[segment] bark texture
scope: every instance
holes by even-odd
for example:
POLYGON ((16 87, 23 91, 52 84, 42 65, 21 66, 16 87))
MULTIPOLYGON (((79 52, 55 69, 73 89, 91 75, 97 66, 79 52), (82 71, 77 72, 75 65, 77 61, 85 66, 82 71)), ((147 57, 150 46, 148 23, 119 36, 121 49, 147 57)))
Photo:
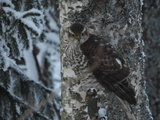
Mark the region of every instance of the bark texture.
POLYGON ((146 55, 146 62, 145 73, 147 84, 147 93, 149 97, 151 110, 153 114, 153 118, 156 120, 160 120, 160 81, 159 83, 160 77, 160 33, 159 35, 160 31, 160 0, 155 0, 151 1, 149 0, 145 0, 145 2, 143 8, 143 14, 144 12, 143 19, 143 27, 144 31, 143 33, 143 37, 145 44, 145 50, 144 48, 146 55))
POLYGON ((66 55, 68 54, 65 48, 66 48, 68 42, 67 37, 68 39, 67 32, 68 28, 71 24, 75 22, 79 22, 85 25, 89 32, 102 37, 107 41, 111 43, 124 57, 130 65, 131 71, 129 78, 132 84, 136 91, 137 105, 135 106, 129 106, 135 119, 140 120, 151 120, 152 118, 149 108, 148 103, 148 99, 145 91, 146 85, 143 75, 144 75, 144 57, 142 35, 142 29, 141 22, 142 18, 141 13, 142 5, 142 1, 136 0, 135 1, 129 0, 64 0, 66 1, 60 0, 59 6, 60 8, 60 22, 61 28, 60 33, 61 41, 62 63, 62 78, 63 76, 62 85, 62 105, 63 109, 62 114, 62 120, 87 120, 91 116, 90 111, 92 111, 91 113, 98 116, 98 118, 92 117, 94 120, 99 119, 118 120, 125 120, 132 119, 126 108, 126 104, 122 102, 118 99, 112 93, 108 93, 104 92, 99 93, 98 97, 93 97, 96 99, 89 99, 91 103, 87 106, 84 102, 86 91, 80 89, 82 84, 80 80, 84 78, 77 77, 69 64, 70 61, 66 60, 66 55), (91 105, 93 109, 89 109, 91 105), (101 114, 105 112, 105 114, 101 114))

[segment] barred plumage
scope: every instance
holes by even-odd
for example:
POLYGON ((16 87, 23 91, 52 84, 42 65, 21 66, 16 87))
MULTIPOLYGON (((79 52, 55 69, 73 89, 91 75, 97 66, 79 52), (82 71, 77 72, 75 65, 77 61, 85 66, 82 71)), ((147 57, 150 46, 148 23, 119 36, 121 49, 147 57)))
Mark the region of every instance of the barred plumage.
MULTIPOLYGON (((70 28, 70 33, 68 34, 73 34, 73 39, 69 42, 73 45, 69 47, 71 48, 70 56, 73 61, 73 63, 71 62, 73 69, 74 70, 76 74, 86 73, 88 76, 85 80, 91 82, 85 82, 88 83, 93 83, 97 82, 96 85, 98 84, 103 86, 104 88, 109 90, 123 100, 124 100, 131 104, 136 104, 135 94, 134 90, 130 85, 128 82, 128 77, 130 73, 130 69, 127 63, 126 62, 113 46, 106 41, 101 38, 91 34, 88 34, 84 26, 78 23, 74 23, 70 28)), ((88 86, 95 87, 95 83, 94 86, 90 85, 88 86)))

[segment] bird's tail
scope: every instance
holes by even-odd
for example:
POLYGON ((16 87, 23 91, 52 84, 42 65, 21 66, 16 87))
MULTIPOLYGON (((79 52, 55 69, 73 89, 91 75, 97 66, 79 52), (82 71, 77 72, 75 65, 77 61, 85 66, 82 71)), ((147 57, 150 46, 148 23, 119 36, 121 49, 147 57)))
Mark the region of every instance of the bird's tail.
POLYGON ((97 79, 98 82, 104 87, 111 91, 116 95, 123 100, 127 101, 128 103, 136 105, 134 104, 136 104, 135 93, 135 92, 131 85, 129 84, 128 80, 129 79, 125 77, 127 77, 129 73, 127 67, 123 67, 122 69, 112 74, 105 75, 99 70, 97 70, 93 71, 93 73, 97 79))
POLYGON ((134 104, 136 104, 135 93, 134 89, 130 86, 127 80, 124 80, 120 82, 117 82, 115 85, 109 86, 113 88, 110 89, 115 90, 113 92, 120 98, 123 100, 127 101, 128 103, 136 105, 134 104))
POLYGON ((125 110, 126 115, 127 113, 128 120, 137 120, 133 112, 131 105, 127 103, 127 102, 122 100, 118 98, 122 104, 125 110))

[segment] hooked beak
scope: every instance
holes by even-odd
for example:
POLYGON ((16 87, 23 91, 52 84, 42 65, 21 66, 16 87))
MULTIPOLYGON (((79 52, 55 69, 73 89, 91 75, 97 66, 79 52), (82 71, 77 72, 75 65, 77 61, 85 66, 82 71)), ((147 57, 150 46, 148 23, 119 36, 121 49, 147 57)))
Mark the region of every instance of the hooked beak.
POLYGON ((81 35, 80 37, 79 35, 75 37, 78 41, 79 43, 80 41, 81 35))
POLYGON ((79 39, 81 38, 81 37, 79 35, 74 38, 79 39))

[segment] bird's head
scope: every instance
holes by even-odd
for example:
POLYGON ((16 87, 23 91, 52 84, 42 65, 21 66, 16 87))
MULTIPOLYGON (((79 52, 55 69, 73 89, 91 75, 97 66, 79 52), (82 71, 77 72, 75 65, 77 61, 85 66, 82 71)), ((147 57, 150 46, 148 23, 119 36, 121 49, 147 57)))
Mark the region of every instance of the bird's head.
POLYGON ((78 23, 76 23, 72 24, 69 28, 69 32, 68 30, 69 33, 68 36, 70 37, 68 38, 73 38, 73 40, 77 41, 81 44, 87 40, 88 36, 88 34, 86 29, 82 24, 78 23))

